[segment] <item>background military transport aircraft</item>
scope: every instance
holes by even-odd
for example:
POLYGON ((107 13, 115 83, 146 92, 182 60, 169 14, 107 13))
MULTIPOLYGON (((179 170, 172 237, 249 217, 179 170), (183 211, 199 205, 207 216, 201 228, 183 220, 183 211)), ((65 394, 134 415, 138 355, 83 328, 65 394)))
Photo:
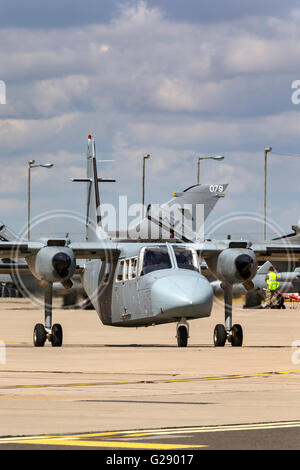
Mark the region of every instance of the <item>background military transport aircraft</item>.
POLYGON ((267 260, 300 262, 300 244, 298 240, 294 242, 288 239, 259 242, 227 240, 204 240, 190 230, 183 237, 183 242, 172 243, 172 239, 163 243, 135 242, 112 240, 101 226, 100 201, 94 139, 89 135, 87 155, 87 177, 79 180, 87 183, 87 199, 86 242, 72 242, 67 239, 47 239, 35 242, 23 241, 0 242, 0 256, 4 258, 24 258, 34 276, 45 284, 45 322, 37 324, 34 329, 34 346, 43 346, 48 338, 53 346, 61 346, 64 339, 61 324, 52 324, 52 287, 54 282, 61 282, 66 289, 72 286, 71 278, 75 274, 78 260, 84 260, 81 276, 83 286, 104 325, 123 327, 135 327, 155 325, 171 322, 177 322, 177 341, 179 346, 187 346, 189 331, 188 320, 206 317, 211 314, 213 299, 213 290, 209 282, 200 272, 199 259, 204 260, 215 277, 222 282, 225 305, 225 323, 216 325, 213 338, 215 346, 224 346, 227 340, 234 346, 241 346, 243 342, 243 331, 241 325, 232 324, 232 286, 241 282, 248 290, 253 288, 252 280, 256 274, 258 262, 263 262, 267 260))

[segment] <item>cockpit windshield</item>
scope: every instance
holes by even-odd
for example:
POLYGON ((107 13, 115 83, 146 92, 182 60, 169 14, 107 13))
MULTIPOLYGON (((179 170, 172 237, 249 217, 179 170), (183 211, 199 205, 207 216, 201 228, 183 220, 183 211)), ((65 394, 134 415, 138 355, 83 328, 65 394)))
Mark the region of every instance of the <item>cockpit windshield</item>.
POLYGON ((199 268, 196 251, 195 253, 194 250, 188 249, 183 247, 173 246, 174 253, 175 255, 178 268, 194 270, 199 271, 199 268))
POLYGON ((172 268, 171 261, 169 255, 168 248, 164 246, 159 246, 155 247, 150 247, 145 249, 143 253, 142 265, 141 276, 157 270, 168 269, 172 268))

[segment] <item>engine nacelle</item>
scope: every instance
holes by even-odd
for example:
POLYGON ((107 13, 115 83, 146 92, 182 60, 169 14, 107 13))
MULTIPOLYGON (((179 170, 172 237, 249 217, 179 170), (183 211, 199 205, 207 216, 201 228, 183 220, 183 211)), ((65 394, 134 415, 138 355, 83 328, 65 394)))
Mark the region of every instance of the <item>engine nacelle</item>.
POLYGON ((251 249, 237 248, 229 248, 224 250, 216 257, 211 260, 207 260, 208 267, 219 280, 231 285, 239 283, 245 283, 253 279, 257 271, 257 261, 255 253, 251 249))
POLYGON ((67 247, 48 246, 39 250, 37 254, 28 258, 27 261, 30 269, 36 278, 42 281, 53 282, 63 282, 69 279, 74 275, 76 268, 76 259, 73 250, 67 247))

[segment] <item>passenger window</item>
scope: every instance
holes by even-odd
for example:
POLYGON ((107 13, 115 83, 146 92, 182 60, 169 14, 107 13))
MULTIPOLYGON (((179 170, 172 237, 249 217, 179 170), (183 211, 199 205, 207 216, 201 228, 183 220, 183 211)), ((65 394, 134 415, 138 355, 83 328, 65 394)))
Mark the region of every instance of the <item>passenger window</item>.
POLYGON ((175 255, 178 268, 185 269, 187 269, 199 271, 199 267, 196 252, 193 251, 195 250, 188 249, 183 247, 173 246, 173 248, 175 255))
POLYGON ((125 259, 124 267, 123 276, 123 280, 127 280, 128 279, 129 271, 129 264, 130 260, 128 258, 126 261, 125 259))
POLYGON ((120 260, 119 267, 117 277, 117 281, 122 281, 123 279, 124 262, 124 260, 122 260, 121 262, 120 260))
POLYGON ((129 279, 134 279, 136 278, 137 262, 137 258, 131 258, 130 263, 130 269, 129 273, 130 271, 129 279))
POLYGON ((143 254, 142 266, 141 275, 144 275, 157 270, 168 269, 172 268, 171 261, 169 255, 168 248, 164 246, 165 247, 156 247, 146 248, 143 254))

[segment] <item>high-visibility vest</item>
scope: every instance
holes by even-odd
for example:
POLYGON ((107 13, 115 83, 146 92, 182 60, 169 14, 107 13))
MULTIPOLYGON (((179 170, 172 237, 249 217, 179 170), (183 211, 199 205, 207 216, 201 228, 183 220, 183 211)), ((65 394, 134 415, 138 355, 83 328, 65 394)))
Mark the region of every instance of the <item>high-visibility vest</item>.
POLYGON ((274 290, 278 289, 279 285, 279 283, 277 280, 277 278, 280 276, 273 272, 269 272, 267 276, 267 282, 269 290, 274 290))

